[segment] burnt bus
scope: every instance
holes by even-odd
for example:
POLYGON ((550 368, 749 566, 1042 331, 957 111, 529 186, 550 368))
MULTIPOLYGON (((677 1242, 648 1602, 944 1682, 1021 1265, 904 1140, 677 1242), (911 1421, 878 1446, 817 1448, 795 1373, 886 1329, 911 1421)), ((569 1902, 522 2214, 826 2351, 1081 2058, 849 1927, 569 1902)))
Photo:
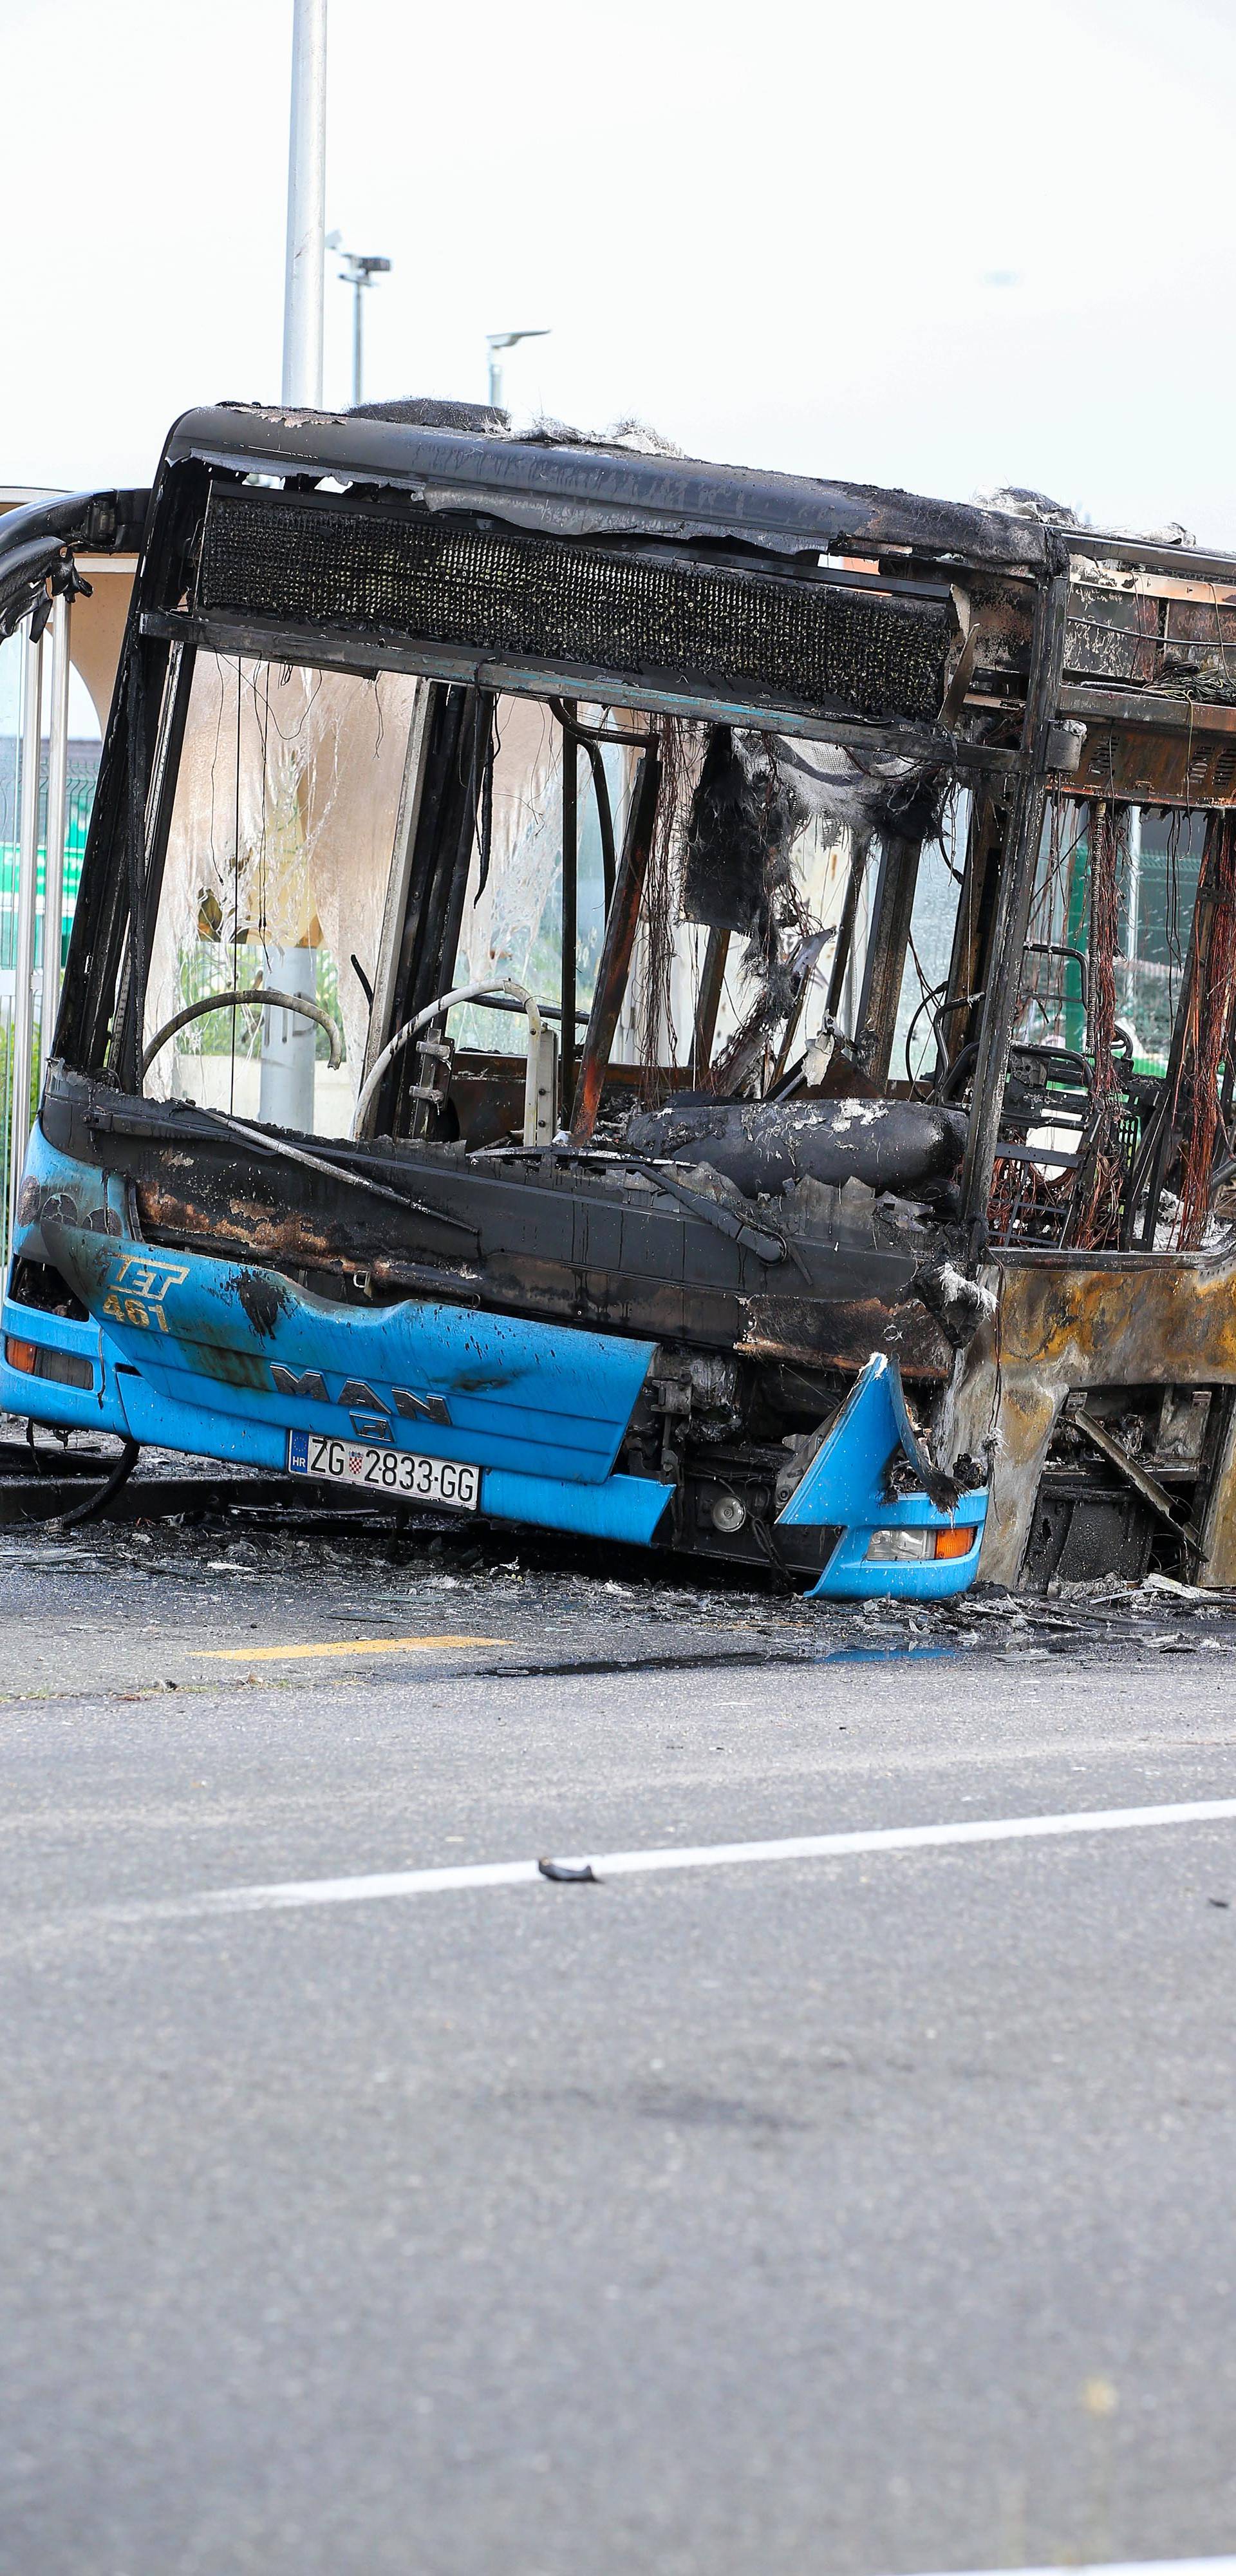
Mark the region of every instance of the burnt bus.
POLYGON ((1029 496, 973 507, 684 459, 646 436, 512 435, 501 413, 420 401, 332 414, 225 405, 188 414, 172 429, 150 494, 95 493, 12 513, 0 531, 0 630, 11 632, 75 585, 74 550, 140 545, 59 1012, 12 1231, 0 1399, 33 1423, 261 1467, 419 1507, 769 1568, 813 1595, 945 1597, 968 1586, 1163 1569, 1214 1586, 1236 1576, 1232 979, 1236 960, 1236 561, 1084 528, 1029 496))

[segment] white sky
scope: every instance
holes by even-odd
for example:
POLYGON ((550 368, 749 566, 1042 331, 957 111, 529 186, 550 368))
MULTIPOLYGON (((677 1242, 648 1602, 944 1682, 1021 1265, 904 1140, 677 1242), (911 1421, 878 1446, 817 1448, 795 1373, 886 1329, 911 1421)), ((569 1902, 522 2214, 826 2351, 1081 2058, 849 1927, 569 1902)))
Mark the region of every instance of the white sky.
MULTIPOLYGON (((485 396, 485 331, 533 323, 552 330, 507 360, 509 401, 592 426, 635 413, 695 453, 960 496, 1007 481, 1047 490, 1104 523, 1152 527, 1174 517, 1212 541, 1234 544, 1236 0, 740 0, 474 0, 442 10, 417 0, 331 0, 328 220, 353 248, 390 255, 394 273, 370 290, 367 392, 485 396)), ((0 279, 0 481, 73 486, 149 478, 167 425, 186 405, 222 397, 271 399, 279 385, 291 4, 275 0, 0 0, 7 254, 0 279)), ((348 400, 350 298, 329 262, 327 402, 348 400)))

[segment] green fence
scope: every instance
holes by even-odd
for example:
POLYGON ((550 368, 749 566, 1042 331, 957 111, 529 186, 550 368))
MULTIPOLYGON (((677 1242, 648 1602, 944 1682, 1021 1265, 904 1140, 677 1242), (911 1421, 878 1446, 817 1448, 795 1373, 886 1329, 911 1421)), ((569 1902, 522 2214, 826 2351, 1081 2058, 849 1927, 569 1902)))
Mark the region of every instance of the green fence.
MULTIPOLYGON (((0 1245, 8 1242, 8 1203, 13 1120, 12 1069, 19 866, 17 828, 18 746, 13 734, 0 735, 0 1245)), ((66 831, 59 930, 62 966, 66 958, 96 785, 100 746, 95 742, 69 742, 66 831)), ((36 890, 35 965, 41 970, 45 951, 45 879, 47 783, 47 746, 44 742, 41 755, 36 890)), ((32 1124, 41 1086, 44 1040, 37 1013, 32 1038, 31 1091, 25 1126, 32 1124)))
MULTIPOLYGON (((62 881, 61 963, 65 956, 74 912, 97 776, 98 746, 71 744, 67 789, 66 837, 62 881)), ((8 780, 0 780, 0 973, 15 968, 18 867, 15 786, 8 780)), ((45 744, 41 761, 37 882, 36 967, 43 963, 47 782, 46 777, 47 755, 45 744)))

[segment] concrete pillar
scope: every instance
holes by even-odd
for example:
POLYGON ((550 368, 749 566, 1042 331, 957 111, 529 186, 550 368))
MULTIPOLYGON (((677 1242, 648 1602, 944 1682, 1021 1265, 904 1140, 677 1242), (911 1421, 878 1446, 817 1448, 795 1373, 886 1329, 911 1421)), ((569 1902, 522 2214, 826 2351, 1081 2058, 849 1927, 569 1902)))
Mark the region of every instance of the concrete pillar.
MULTIPOLYGON (((261 1051, 259 1119, 278 1127, 313 1132, 317 1024, 303 1015, 276 1006, 264 1008, 261 1051)), ((265 950, 265 982, 271 989, 315 999, 317 951, 310 947, 268 946, 265 950)))

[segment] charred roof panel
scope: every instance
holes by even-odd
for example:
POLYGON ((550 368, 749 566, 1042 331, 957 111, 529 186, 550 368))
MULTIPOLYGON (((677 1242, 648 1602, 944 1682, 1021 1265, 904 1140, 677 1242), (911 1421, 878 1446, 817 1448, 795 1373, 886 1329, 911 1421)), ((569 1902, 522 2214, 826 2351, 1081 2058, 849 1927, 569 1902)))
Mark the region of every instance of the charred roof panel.
POLYGON ((725 538, 782 554, 911 548, 922 554, 1010 571, 1043 571, 1050 533, 1035 521, 988 509, 885 490, 601 446, 439 430, 386 418, 222 405, 185 414, 169 436, 165 464, 195 459, 237 471, 363 481, 416 493, 429 508, 486 511, 518 525, 561 532, 648 534, 662 539, 725 538))

